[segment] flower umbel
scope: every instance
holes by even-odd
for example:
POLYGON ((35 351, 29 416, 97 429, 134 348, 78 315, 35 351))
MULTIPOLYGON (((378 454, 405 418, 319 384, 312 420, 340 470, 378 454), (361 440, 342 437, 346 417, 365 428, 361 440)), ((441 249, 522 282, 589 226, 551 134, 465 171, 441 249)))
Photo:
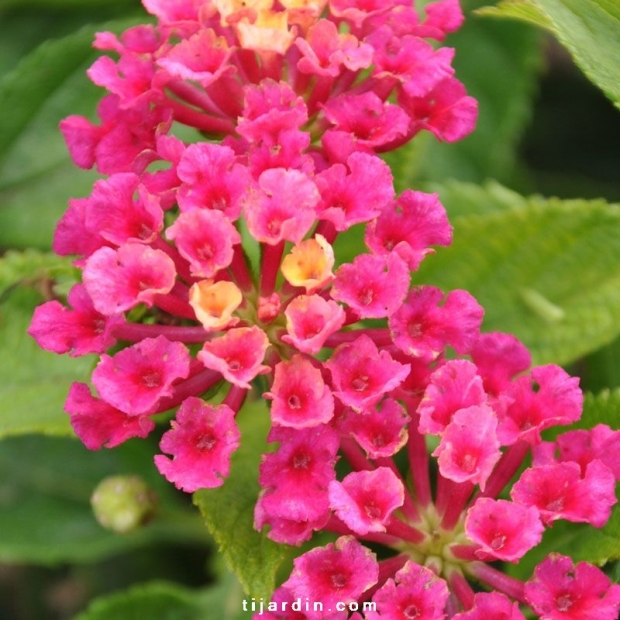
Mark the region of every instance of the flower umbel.
POLYGON ((267 611, 267 618, 361 618, 335 608, 336 603, 375 602, 365 620, 523 618, 521 604, 544 619, 615 618, 620 605, 620 591, 598 568, 555 554, 543 561, 526 584, 501 573, 496 562, 517 562, 540 541, 546 527, 561 519, 602 527, 611 514, 620 468, 614 455, 620 435, 603 425, 589 431, 569 431, 552 443, 542 441, 541 431, 580 419, 582 399, 577 380, 555 365, 531 367, 529 352, 513 336, 479 333, 484 310, 466 290, 444 291, 417 281, 416 272, 424 258, 451 242, 452 230, 437 195, 408 190, 396 196, 390 168, 378 155, 398 148, 425 130, 450 143, 472 131, 478 106, 453 75, 451 49, 437 45, 463 21, 456 0, 427 4, 423 18, 407 0, 173 0, 142 0, 157 25, 132 27, 120 36, 99 32, 94 46, 115 56, 99 58, 87 74, 108 92, 99 106, 100 126, 78 116, 65 119, 60 125, 75 164, 105 174, 88 197, 72 200, 55 233, 54 250, 74 258, 83 280, 69 293, 67 308, 56 299, 37 308, 29 332, 42 347, 60 354, 99 356, 91 385, 73 384, 65 405, 75 432, 89 449, 113 447, 133 437, 146 437, 155 427, 154 417, 170 411, 170 429, 163 434, 154 465, 168 480, 187 493, 228 483, 231 456, 243 441, 238 425, 248 393, 270 401, 270 443, 278 445, 263 456, 257 477, 262 489, 255 505, 255 527, 277 542, 300 546, 320 530, 337 534, 335 542, 297 557, 292 575, 274 595, 274 600, 308 599, 323 602, 324 610, 302 614, 267 611), (367 251, 344 263, 335 249, 339 236, 355 226, 362 228, 367 251), (181 124, 195 130, 193 141, 178 138, 181 124), (386 559, 379 559, 363 542, 384 546, 386 559), (512 488, 508 486, 523 464, 527 465, 512 488), (347 474, 335 473, 339 458, 347 474))

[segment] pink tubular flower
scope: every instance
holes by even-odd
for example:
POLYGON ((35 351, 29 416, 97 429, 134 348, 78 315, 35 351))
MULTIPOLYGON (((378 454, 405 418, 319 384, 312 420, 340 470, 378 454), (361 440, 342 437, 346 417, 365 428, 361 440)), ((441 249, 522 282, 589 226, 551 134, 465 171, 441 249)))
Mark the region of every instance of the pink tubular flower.
POLYGON ((519 609, 518 603, 512 601, 505 595, 495 592, 486 593, 483 592, 474 594, 474 605, 472 609, 468 611, 456 614, 453 620, 488 620, 491 618, 494 620, 525 620, 525 617, 519 609))
POLYGON ((103 355, 100 362, 93 372, 92 380, 101 398, 111 405, 129 415, 138 415, 150 412, 162 398, 171 395, 174 382, 179 379, 187 377, 189 373, 189 354, 183 344, 168 341, 165 337, 159 336, 154 339, 146 339, 111 356, 103 355))
POLYGON ((272 420, 274 424, 295 428, 308 428, 329 422, 333 416, 334 406, 334 399, 328 386, 324 383, 320 370, 299 355, 295 355, 290 361, 278 363, 275 367, 275 374, 271 391, 264 394, 264 397, 273 400, 271 411, 272 420))
POLYGON ((331 372, 336 395, 342 403, 356 410, 362 410, 373 406, 388 392, 396 388, 406 377, 409 371, 409 367, 393 360, 387 351, 378 351, 377 347, 369 337, 362 335, 350 344, 340 345, 325 365, 331 372))
POLYGON ((104 315, 113 315, 132 308, 141 303, 152 305, 156 296, 170 292, 175 282, 176 273, 174 263, 164 252, 141 244, 129 243, 121 246, 116 250, 106 247, 98 249, 87 261, 84 269, 83 278, 84 285, 93 302, 94 308, 104 315))
POLYGON ((398 571, 393 579, 389 579, 374 595, 372 601, 377 604, 376 611, 370 610, 366 615, 366 620, 390 620, 398 618, 413 618, 421 620, 441 620, 445 617, 444 609, 449 593, 446 583, 435 575, 431 570, 411 562, 407 562, 403 568, 398 571))
POLYGON ((441 474, 445 477, 456 482, 472 482, 480 485, 481 490, 484 490, 485 484, 500 456, 499 445, 497 438, 497 419, 494 412, 490 408, 483 406, 472 406, 457 411, 450 422, 442 433, 440 443, 433 455, 438 457, 438 462, 441 474))
POLYGON ((80 383, 74 383, 71 387, 65 405, 65 410, 69 413, 72 426, 76 434, 89 450, 98 450, 104 445, 109 448, 114 447, 133 437, 146 437, 155 427, 155 423, 151 420, 144 416, 129 415, 121 411, 101 400, 93 397, 87 385, 80 383))
POLYGON ((212 406, 195 397, 190 397, 183 402, 176 415, 176 419, 172 421, 172 429, 163 435, 160 446, 164 453, 172 455, 172 459, 162 455, 155 456, 155 463, 161 474, 183 491, 192 492, 202 488, 211 488, 220 486, 229 472, 231 455, 239 445, 240 433, 234 421, 234 412, 226 405, 212 406))
POLYGON ((380 408, 365 411, 363 415, 352 413, 346 422, 347 429, 361 447, 365 450, 369 457, 374 458, 389 457, 398 452, 404 445, 408 439, 407 424, 410 419, 403 408, 395 399, 384 399, 380 408))
POLYGON ((175 223, 169 227, 166 234, 168 238, 174 240, 177 247, 182 256, 189 262, 192 275, 201 278, 213 278, 220 270, 229 266, 233 258, 233 246, 241 242, 241 238, 235 227, 229 221, 221 211, 213 210, 195 209, 188 212, 181 213, 175 223))
POLYGON ((208 368, 220 372, 227 381, 242 388, 247 389, 251 387, 249 382, 257 376, 269 372, 269 367, 262 364, 266 351, 269 346, 269 340, 263 331, 256 326, 230 329, 223 335, 205 343, 201 351, 197 354, 197 358, 208 368))
POLYGON ((402 483, 390 468, 380 467, 372 471, 354 472, 345 477, 342 482, 332 481, 329 485, 329 495, 330 507, 341 520, 356 534, 367 534, 368 532, 385 531, 385 524, 395 510, 403 504, 404 498, 404 489, 402 483))
POLYGON ((282 340, 304 353, 315 354, 321 350, 327 338, 333 333, 338 331, 342 326, 345 320, 344 310, 336 302, 324 299, 317 295, 296 297, 287 307, 285 311, 287 322, 287 335, 282 336, 282 340))
POLYGON ((452 291, 446 297, 443 305, 439 305, 445 295, 438 289, 430 286, 413 288, 402 307, 389 317, 389 324, 394 342, 403 352, 428 362, 436 358, 448 343, 461 355, 469 350, 477 338, 483 314, 483 310, 470 294, 461 290, 452 291))
POLYGON ((447 219, 447 215, 436 194, 428 194, 406 190, 399 198, 381 212, 376 220, 370 223, 366 230, 365 241, 367 245, 374 253, 382 255, 394 252, 406 261, 411 272, 417 270, 424 257, 433 252, 430 245, 450 245, 452 238, 452 229, 447 219))
POLYGON ((425 391, 424 396, 418 408, 420 419, 419 431, 424 433, 441 435, 445 428, 450 422, 455 412, 468 407, 486 404, 486 396, 481 379, 477 372, 476 366, 467 360, 452 360, 443 365, 431 375, 431 381, 425 391))
POLYGON ((542 620, 611 620, 616 617, 620 609, 620 586, 616 584, 612 585, 608 577, 597 567, 581 562, 574 566, 572 560, 568 557, 557 554, 552 554, 536 568, 533 578, 525 584, 525 595, 528 602, 542 620))
POLYGON ((107 53, 87 71, 92 81, 108 90, 98 107, 99 125, 73 115, 60 125, 75 164, 105 174, 87 197, 72 199, 54 234, 53 251, 72 260, 81 280, 64 299, 64 287, 50 286, 50 298, 35 313, 29 332, 41 346, 60 354, 97 356, 90 382, 72 385, 65 406, 76 434, 90 450, 115 446, 131 438, 146 437, 166 411, 172 427, 163 434, 154 465, 164 477, 186 493, 225 484, 247 416, 261 416, 270 429, 260 462, 256 497, 252 499, 255 529, 277 543, 310 546, 315 533, 337 535, 337 543, 311 549, 296 559, 292 575, 272 598, 292 609, 265 612, 269 620, 523 620, 526 604, 544 620, 616 620, 620 594, 596 568, 551 554, 526 584, 503 570, 541 542, 543 530, 559 519, 602 527, 610 517, 620 472, 620 432, 603 425, 542 440, 546 430, 578 421, 584 401, 577 381, 556 365, 531 367, 531 354, 512 335, 479 333, 484 310, 466 290, 444 291, 409 278, 429 254, 452 241, 452 228, 437 195, 408 190, 397 196, 390 167, 379 155, 403 146, 424 129, 447 143, 468 135, 475 123, 478 105, 452 73, 453 51, 438 44, 463 21, 457 0, 440 0, 415 8, 410 0, 142 0, 153 19, 122 34, 97 33, 94 47, 107 53), (292 610, 296 600, 318 603, 321 608, 292 610), (360 254, 349 242, 363 239, 370 253, 360 254), (269 411, 244 406, 262 399, 269 411))
POLYGON ((511 495, 514 500, 526 506, 535 506, 540 512, 542 520, 548 524, 558 519, 564 519, 575 522, 587 522, 596 527, 602 527, 610 517, 612 507, 617 501, 615 493, 615 479, 611 471, 601 461, 595 460, 587 466, 584 476, 582 478, 579 464, 572 462, 565 462, 552 465, 527 469, 513 487, 511 495))
POLYGON ((468 511, 465 526, 465 530, 470 540, 480 545, 480 551, 476 552, 481 558, 489 557, 493 559, 515 562, 541 541, 543 529, 538 510, 534 507, 527 507, 503 500, 493 500, 489 498, 479 498, 468 511))
POLYGON ((397 254, 393 253, 385 257, 363 254, 356 257, 352 264, 345 264, 337 270, 331 293, 332 298, 345 303, 356 312, 360 318, 382 318, 392 314, 402 303, 407 294, 410 278, 407 266, 397 254))
MULTIPOLYGON (((326 609, 336 610, 336 604, 355 601, 360 595, 376 583, 378 576, 378 566, 373 554, 352 537, 341 537, 335 543, 323 548, 316 548, 295 559, 293 572, 283 586, 289 589, 295 597, 299 597, 303 600, 320 601, 326 609)), ((307 616, 312 619, 324 617, 322 613, 311 612, 307 616)))
POLYGON ((258 241, 273 245, 285 240, 299 243, 308 231, 315 220, 314 208, 318 202, 319 195, 315 185, 305 174, 295 170, 271 169, 263 172, 258 179, 259 190, 251 189, 245 198, 244 207, 250 232, 258 241))
POLYGON ((115 343, 115 339, 111 333, 114 325, 118 323, 118 317, 107 317, 96 311, 89 296, 82 285, 76 284, 69 293, 68 302, 72 307, 71 311, 57 301, 50 301, 40 306, 36 309, 28 332, 42 348, 59 354, 68 353, 72 356, 80 356, 91 353, 102 353, 115 343))

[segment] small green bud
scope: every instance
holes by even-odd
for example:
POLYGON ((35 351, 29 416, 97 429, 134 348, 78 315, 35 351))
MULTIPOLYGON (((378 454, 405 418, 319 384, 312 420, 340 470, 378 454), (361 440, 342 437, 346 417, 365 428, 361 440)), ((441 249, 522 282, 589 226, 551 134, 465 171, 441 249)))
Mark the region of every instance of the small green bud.
POLYGON ((154 491, 138 476, 112 476, 103 480, 96 488, 91 497, 91 505, 97 521, 105 528, 118 533, 124 534, 132 532, 152 519, 156 511, 157 505, 157 497, 154 491))

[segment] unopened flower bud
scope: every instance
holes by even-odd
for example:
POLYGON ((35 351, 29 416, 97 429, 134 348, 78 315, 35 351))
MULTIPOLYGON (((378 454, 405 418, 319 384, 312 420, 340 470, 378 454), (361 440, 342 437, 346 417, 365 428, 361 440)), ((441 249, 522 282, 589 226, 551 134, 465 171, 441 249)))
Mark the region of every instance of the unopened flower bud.
POLYGON ((151 520, 155 513, 157 506, 157 496, 140 476, 128 476, 120 475, 105 478, 96 488, 91 497, 91 503, 96 520, 105 528, 120 534, 130 533, 151 520))

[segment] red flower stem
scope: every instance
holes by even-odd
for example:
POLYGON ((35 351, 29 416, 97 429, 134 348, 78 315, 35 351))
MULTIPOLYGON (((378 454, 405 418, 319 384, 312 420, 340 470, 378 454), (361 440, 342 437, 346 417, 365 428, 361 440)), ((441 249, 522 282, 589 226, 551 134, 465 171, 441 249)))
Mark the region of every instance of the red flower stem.
POLYGON ((248 291, 252 289, 254 284, 242 246, 239 244, 234 247, 232 261, 229 267, 231 273, 237 284, 242 291, 248 291))
POLYGON ((322 235, 331 246, 335 240, 338 235, 338 231, 337 231, 332 223, 326 220, 320 220, 315 229, 314 233, 315 237, 318 234, 322 235))
POLYGON ((162 310, 176 316, 196 321, 196 316, 193 309, 189 303, 172 294, 159 294, 154 296, 153 304, 162 310))
POLYGON ((241 71, 242 75, 246 78, 244 81, 250 83, 258 83, 261 79, 260 68, 256 54, 250 50, 238 49, 233 57, 237 62, 235 63, 241 71))
POLYGON ((392 578, 407 562, 409 559, 406 554, 401 554, 387 559, 379 561, 379 573, 378 584, 383 584, 388 578, 392 578))
POLYGON ((474 562, 467 565, 467 569, 473 576, 491 586, 491 587, 504 593, 508 596, 522 603, 526 603, 524 592, 524 583, 501 572, 488 564, 481 562, 474 562))
POLYGON ((349 437, 342 437, 340 443, 340 448, 354 470, 359 471, 368 470, 370 471, 375 469, 374 467, 367 459, 364 455, 361 449, 354 440, 349 437))
POLYGON ((352 535, 365 540, 378 543, 387 546, 394 546, 401 542, 399 538, 396 538, 380 532, 368 532, 367 534, 361 535, 355 533, 343 522, 339 518, 332 514, 324 529, 339 535, 352 535))
POLYGON ((329 336, 326 341, 324 346, 331 348, 334 348, 341 344, 352 342, 362 335, 365 335, 372 339, 375 344, 379 347, 387 346, 391 344, 391 335, 389 329, 385 328, 364 328, 366 329, 361 329, 349 331, 337 332, 329 336))
POLYGON ((146 338, 153 338, 162 335, 171 341, 187 343, 200 343, 209 340, 211 336, 203 327, 185 326, 169 326, 153 324, 143 324, 125 322, 112 326, 111 333, 115 338, 129 342, 138 342, 146 338))
POLYGON ((474 604, 474 591, 460 570, 455 570, 449 575, 448 580, 452 590, 465 610, 468 610, 472 608, 474 604))
POLYGON ((226 135, 233 134, 235 130, 235 124, 230 119, 216 118, 194 110, 185 106, 177 101, 166 97, 165 105, 173 110, 174 120, 208 133, 222 134, 226 135))
POLYGON ((478 494, 483 497, 496 498, 516 473, 523 462, 531 445, 524 441, 519 441, 509 447, 507 451, 504 453, 495 467, 486 484, 484 492, 478 494))
POLYGON ((378 466, 388 467, 396 475, 403 485, 404 493, 404 502, 401 509, 408 521, 420 521, 420 516, 417 507, 407 488, 407 486, 394 462, 392 458, 383 457, 378 459, 375 461, 378 466))
POLYGON ((223 117, 227 116, 211 99, 207 93, 184 81, 179 80, 169 83, 167 86, 172 93, 190 104, 203 110, 208 113, 223 117))
POLYGON ((429 505, 432 501, 429 470, 429 461, 428 452, 424 436, 417 431, 419 420, 419 416, 412 402, 407 402, 406 407, 411 418, 409 425, 409 435, 407 449, 416 500, 418 504, 424 507, 429 505))
POLYGON ((188 262, 181 256, 177 249, 164 241, 161 237, 157 237, 153 244, 152 244, 154 248, 163 252, 171 258, 174 263, 177 274, 187 283, 192 284, 197 280, 191 274, 188 262))
POLYGON ((260 283, 260 294, 266 297, 270 295, 274 292, 278 274, 284 249, 285 242, 282 241, 274 245, 262 244, 262 249, 260 283))
POLYGON ((266 79, 271 79, 278 82, 282 79, 282 71, 283 59, 282 55, 276 52, 268 51, 260 51, 258 53, 260 58, 261 72, 261 80, 266 79))
POLYGON ((156 411, 151 412, 152 414, 166 411, 181 404, 184 400, 190 396, 195 396, 205 392, 218 383, 222 378, 221 374, 216 371, 205 369, 192 376, 174 387, 174 392, 171 396, 159 401, 156 411))
POLYGON ((387 534, 415 544, 421 543, 427 536, 426 534, 407 524, 393 516, 391 516, 385 524, 387 534))
POLYGON ((460 610, 458 599, 454 593, 450 593, 450 595, 447 600, 446 605, 446 618, 449 619, 453 618, 460 610))
POLYGON ((331 94, 335 78, 323 76, 317 76, 314 86, 307 101, 307 105, 309 116, 313 116, 319 109, 319 105, 325 103, 331 94))
POLYGON ((436 503, 438 513, 442 515, 441 527, 446 530, 452 530, 458 522, 470 496, 474 488, 474 483, 468 482, 458 483, 447 479, 439 474, 438 477, 437 498, 436 503))
POLYGON ((477 545, 455 544, 450 544, 447 548, 450 552, 456 559, 470 561, 476 561, 480 559, 475 552, 481 548, 477 545))
POLYGON ((238 413, 241 408, 242 407, 248 392, 248 390, 239 386, 233 385, 224 399, 222 403, 228 406, 233 412, 238 413))

